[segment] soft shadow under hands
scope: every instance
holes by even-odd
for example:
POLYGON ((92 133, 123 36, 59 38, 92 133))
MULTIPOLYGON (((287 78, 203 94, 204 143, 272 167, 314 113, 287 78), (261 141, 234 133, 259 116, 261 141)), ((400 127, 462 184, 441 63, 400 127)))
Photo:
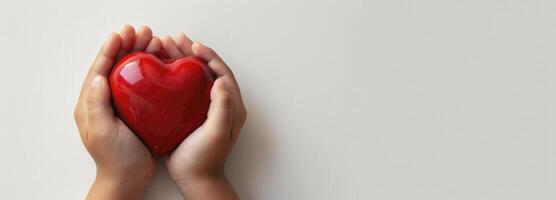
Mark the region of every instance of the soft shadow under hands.
POLYGON ((269 171, 272 164, 272 154, 271 156, 272 142, 271 138, 272 134, 270 125, 266 119, 267 115, 256 105, 250 104, 247 105, 248 111, 248 117, 232 153, 227 161, 226 172, 236 191, 242 199, 260 199, 255 188, 265 187, 268 182, 269 171))

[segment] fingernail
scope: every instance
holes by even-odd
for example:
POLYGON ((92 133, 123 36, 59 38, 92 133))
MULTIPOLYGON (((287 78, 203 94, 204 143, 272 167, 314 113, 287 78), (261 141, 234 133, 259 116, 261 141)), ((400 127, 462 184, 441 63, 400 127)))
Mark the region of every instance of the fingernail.
POLYGON ((98 76, 95 76, 91 83, 91 88, 96 88, 100 87, 100 86, 102 82, 102 77, 97 75, 98 76))

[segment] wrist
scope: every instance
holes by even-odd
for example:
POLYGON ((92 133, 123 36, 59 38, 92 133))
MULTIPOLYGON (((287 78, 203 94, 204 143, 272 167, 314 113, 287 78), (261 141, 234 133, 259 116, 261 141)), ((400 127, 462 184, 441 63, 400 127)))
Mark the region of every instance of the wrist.
POLYGON ((98 167, 95 180, 102 182, 106 182, 112 184, 116 184, 127 187, 132 187, 136 188, 143 187, 147 187, 151 183, 154 176, 154 171, 150 172, 145 170, 119 170, 109 169, 98 167))
POLYGON ((97 175, 93 184, 87 195, 87 199, 140 199, 148 184, 142 181, 138 181, 132 176, 127 176, 129 177, 110 175, 104 174, 97 171, 97 175))
POLYGON ((146 185, 136 183, 125 180, 103 177, 99 177, 98 174, 87 196, 87 199, 109 199, 107 200, 115 199, 113 200, 122 199, 141 199, 141 197, 146 188, 146 185))
POLYGON ((176 183, 180 188, 185 187, 185 188, 190 187, 208 182, 218 182, 227 181, 227 178, 224 172, 216 172, 212 173, 208 173, 195 175, 190 175, 185 177, 179 178, 173 178, 176 183))
POLYGON ((109 177, 97 175, 95 179, 95 182, 97 182, 101 184, 104 184, 122 188, 132 188, 134 189, 145 188, 149 185, 148 182, 144 181, 137 180, 132 176, 126 177, 128 178, 118 177, 109 177))
POLYGON ((179 180, 175 180, 181 192, 185 199, 239 199, 232 186, 226 177, 224 173, 214 173, 200 176, 196 176, 191 178, 179 180))

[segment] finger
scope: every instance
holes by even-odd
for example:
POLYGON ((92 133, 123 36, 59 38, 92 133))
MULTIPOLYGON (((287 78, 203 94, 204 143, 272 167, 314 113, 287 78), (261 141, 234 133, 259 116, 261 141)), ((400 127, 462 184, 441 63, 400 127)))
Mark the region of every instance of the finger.
POLYGON ((199 42, 194 42, 192 45, 192 51, 194 55, 199 57, 206 61, 211 69, 219 76, 222 76, 229 75, 233 77, 233 74, 229 67, 228 67, 216 52, 210 48, 204 45, 199 42))
POLYGON ((148 44, 145 50, 145 52, 153 54, 159 53, 162 49, 162 44, 159 38, 155 36, 153 36, 151 40, 148 44))
POLYGON ((142 26, 138 31, 136 35, 135 42, 132 49, 134 51, 144 51, 147 46, 151 40, 152 38, 152 30, 147 26, 142 26))
POLYGON ((239 87, 231 70, 217 54, 217 53, 210 48, 196 41, 192 46, 193 54, 201 58, 206 61, 208 65, 211 69, 216 74, 218 78, 220 78, 225 81, 232 91, 231 91, 234 95, 237 101, 236 103, 242 103, 241 97, 241 93, 239 87))
POLYGON ((203 59, 217 76, 218 78, 222 77, 226 81, 230 81, 227 86, 231 86, 233 92, 240 93, 238 85, 236 81, 233 73, 227 65, 215 51, 199 42, 194 42, 192 46, 192 50, 194 55, 203 59))
POLYGON ((214 84, 211 90, 211 102, 208 113, 206 124, 206 134, 211 138, 217 138, 225 140, 231 143, 233 139, 232 132, 233 105, 232 98, 230 92, 226 89, 223 80, 217 79, 214 84))
MULTIPOLYGON (((121 48, 122 44, 122 40, 120 36, 116 33, 112 33, 103 45, 91 67, 89 72, 89 76, 96 74, 106 76, 108 76, 112 68, 116 58, 121 48)), ((87 86, 87 82, 83 84, 87 86)))
POLYGON ((122 50, 127 51, 128 51, 133 47, 135 39, 135 30, 133 26, 129 25, 124 25, 120 33, 122 40, 122 50))
POLYGON ((110 97, 110 93, 106 77, 100 75, 96 75, 93 79, 90 84, 86 107, 87 107, 87 116, 89 128, 105 127, 115 122, 115 117, 111 106, 110 97))
POLYGON ((122 43, 121 50, 119 53, 118 58, 120 58, 128 54, 131 50, 132 49, 135 42, 135 31, 132 25, 124 25, 123 29, 121 30, 120 35, 122 39, 122 43))
POLYGON ((234 112, 232 133, 236 134, 233 138, 237 139, 237 135, 242 127, 245 121, 246 117, 246 110, 241 96, 241 92, 237 83, 231 70, 217 54, 217 53, 210 48, 196 41, 192 46, 193 54, 201 58, 206 61, 211 69, 219 76, 218 79, 221 79, 230 89, 232 96, 234 107, 234 112))
POLYGON ((183 33, 180 33, 173 37, 173 39, 178 47, 185 56, 188 56, 193 54, 192 50, 191 46, 192 47, 193 42, 183 33))
POLYGON ((163 48, 163 49, 167 55, 171 58, 176 58, 184 56, 180 49, 178 48, 173 39, 169 36, 164 36, 160 38, 163 48))
POLYGON ((120 36, 116 33, 112 33, 106 40, 98 54, 89 71, 82 86, 80 96, 76 107, 75 116, 76 122, 81 133, 85 133, 84 128, 85 121, 87 123, 86 107, 85 103, 83 103, 88 93, 89 84, 92 78, 96 75, 108 76, 111 70, 116 57, 120 49, 121 45, 121 40, 120 36))

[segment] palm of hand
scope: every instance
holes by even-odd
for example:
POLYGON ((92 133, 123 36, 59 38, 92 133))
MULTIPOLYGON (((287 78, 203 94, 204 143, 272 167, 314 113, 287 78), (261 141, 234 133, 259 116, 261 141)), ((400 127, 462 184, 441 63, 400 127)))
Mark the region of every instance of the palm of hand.
MULTIPOLYGON (((156 172, 157 160, 135 134, 120 119, 116 119, 116 122, 110 125, 109 129, 114 131, 106 133, 109 138, 98 139, 98 144, 93 145, 99 147, 102 149, 95 153, 91 152, 92 155, 96 162, 102 162, 97 164, 100 175, 104 175, 113 177, 124 176, 120 178, 136 177, 139 184, 148 185, 156 172), (109 166, 110 169, 104 169, 103 166, 109 166), (97 160, 96 155, 99 155, 97 160)), ((94 140, 90 142, 95 142, 94 140)))
POLYGON ((166 162, 169 172, 173 179, 179 184, 180 181, 197 178, 199 176, 210 176, 215 173, 220 173, 218 170, 223 168, 225 158, 227 157, 228 148, 231 148, 226 143, 218 144, 221 142, 212 140, 203 133, 205 129, 205 125, 202 125, 181 143, 168 158, 166 162), (221 146, 226 145, 226 146, 219 148, 213 148, 217 145, 221 146))

